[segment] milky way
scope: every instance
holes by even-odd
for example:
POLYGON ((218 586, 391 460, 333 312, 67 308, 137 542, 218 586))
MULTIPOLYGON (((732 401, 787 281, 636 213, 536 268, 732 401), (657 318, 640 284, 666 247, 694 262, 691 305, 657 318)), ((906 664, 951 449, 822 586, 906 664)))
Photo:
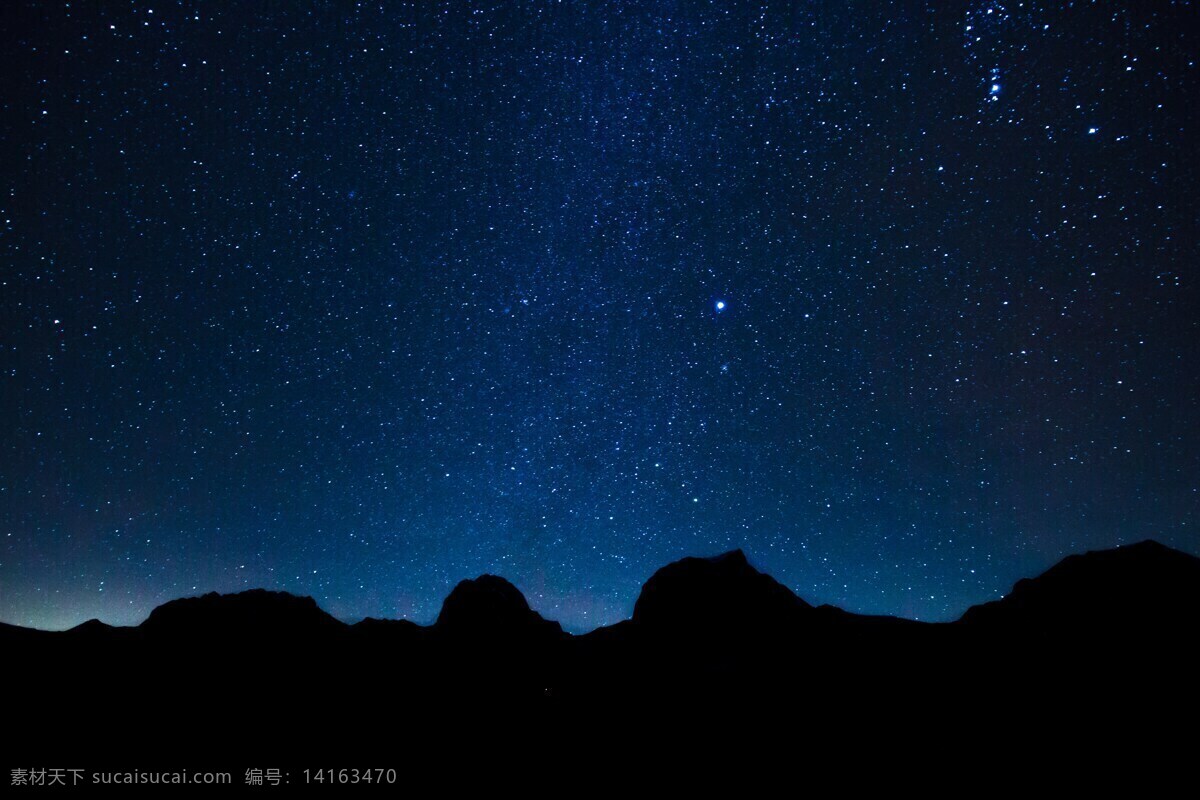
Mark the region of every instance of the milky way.
POLYGON ((1070 552, 1150 538, 1197 553, 1200 333, 1197 329, 1197 9, 1189 2, 782 2, 40 3, 10 1, 0 9, 3 162, 0 166, 0 620, 51 628, 95 618, 133 624, 170 597, 259 586, 311 595, 334 615, 431 618, 454 583, 487 571, 509 577, 542 613, 580 631, 627 617, 641 582, 670 559, 737 548, 809 601, 924 619, 949 619, 1070 552))

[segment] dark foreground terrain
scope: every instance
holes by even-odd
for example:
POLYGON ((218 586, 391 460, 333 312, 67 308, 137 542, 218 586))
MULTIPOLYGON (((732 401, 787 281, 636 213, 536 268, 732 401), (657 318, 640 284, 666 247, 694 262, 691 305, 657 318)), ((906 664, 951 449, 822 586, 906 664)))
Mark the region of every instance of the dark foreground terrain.
POLYGON ((925 624, 813 606, 749 564, 742 552, 676 561, 658 571, 642 589, 631 620, 574 637, 530 609, 521 593, 504 579, 487 575, 457 585, 433 626, 369 619, 350 626, 324 613, 312 599, 261 590, 181 599, 159 606, 139 627, 115 628, 93 620, 63 633, 0 627, 5 673, 7 760, 26 753, 148 760, 255 754, 267 759, 318 756, 345 766, 345 758, 414 760, 407 742, 421 739, 444 756, 481 748, 521 750, 535 760, 605 742, 642 753, 680 749, 682 742, 744 744, 761 737, 799 753, 817 739, 844 756, 884 745, 928 755, 1017 743, 1041 754, 1153 745, 1164 758, 1197 745, 1200 559, 1151 542, 1069 557, 1039 577, 1021 581, 1002 599, 972 608, 953 624, 925 624))

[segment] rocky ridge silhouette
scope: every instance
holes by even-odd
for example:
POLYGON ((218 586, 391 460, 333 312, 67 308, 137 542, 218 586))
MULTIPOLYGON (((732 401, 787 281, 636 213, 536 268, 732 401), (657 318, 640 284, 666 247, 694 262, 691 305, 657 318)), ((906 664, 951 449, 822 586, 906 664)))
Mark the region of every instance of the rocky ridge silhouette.
POLYGON ((57 718, 103 719, 117 737, 154 727, 172 731, 175 744, 228 736, 238 716, 259 708, 252 739, 282 742, 317 729, 353 729, 363 718, 414 719, 425 713, 452 720, 487 708, 578 717, 622 709, 633 715, 674 703, 715 710, 801 708, 810 724, 836 727, 865 713, 895 719, 955 719, 965 709, 1003 732, 1052 707, 1059 717, 1083 721, 1100 712, 1131 719, 1148 707, 1190 707, 1197 665, 1192 642, 1200 615, 1200 559, 1151 542, 1069 557, 1037 577, 1020 581, 1006 597, 971 608, 956 622, 934 624, 859 615, 828 606, 815 607, 752 565, 742 551, 673 562, 647 580, 629 620, 574 636, 531 609, 520 591, 504 578, 488 575, 461 582, 448 596, 434 625, 368 618, 350 626, 325 613, 312 598, 262 590, 184 598, 163 604, 138 626, 123 628, 92 620, 63 633, 0 625, 12 699, 9 711, 35 728, 57 718))

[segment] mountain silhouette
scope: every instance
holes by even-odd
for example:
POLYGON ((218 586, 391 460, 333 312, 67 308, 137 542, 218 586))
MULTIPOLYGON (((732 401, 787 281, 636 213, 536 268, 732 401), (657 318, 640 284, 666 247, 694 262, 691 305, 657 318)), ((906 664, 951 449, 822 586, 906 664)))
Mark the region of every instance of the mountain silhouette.
POLYGON ((474 719, 486 708, 496 721, 520 713, 571 715, 622 713, 630 720, 667 704, 696 713, 803 708, 807 725, 845 731, 864 716, 969 727, 986 718, 990 735, 1020 735, 1047 709, 1069 723, 1146 725, 1147 708, 1190 708, 1197 665, 1192 645, 1200 615, 1200 560, 1151 541, 1068 557, 1039 576, 1020 581, 1006 597, 971 608, 956 622, 934 624, 860 615, 828 606, 815 607, 753 565, 742 551, 676 561, 655 572, 644 585, 629 620, 574 636, 534 611, 514 584, 492 574, 461 582, 451 591, 433 625, 367 618, 351 626, 327 614, 312 598, 262 590, 184 598, 160 605, 137 627, 113 627, 93 619, 63 633, 0 625, 13 719, 46 737, 60 735, 55 718, 102 719, 115 742, 148 730, 171 730, 170 746, 197 746, 214 738, 262 747, 263 737, 299 746, 315 730, 353 730, 368 712, 374 720, 474 719))
POLYGON ((345 633, 347 626, 321 609, 312 597, 300 597, 284 592, 254 589, 233 594, 208 593, 203 596, 173 600, 155 608, 139 627, 139 632, 155 642, 170 641, 195 647, 229 646, 236 644, 243 648, 294 646, 306 647, 345 633))
POLYGON ((464 580, 457 585, 446 598, 434 626, 439 633, 469 637, 538 636, 561 636, 563 632, 559 623, 548 621, 531 609, 522 593, 506 579, 486 574, 474 579, 464 580))
POLYGON ((635 624, 662 630, 682 631, 743 626, 777 626, 792 623, 814 608, 776 580, 752 567, 741 549, 708 558, 684 558, 660 569, 646 582, 635 604, 632 619, 635 624))
POLYGON ((1149 540, 1135 544, 1069 556, 1037 577, 1019 580, 1006 597, 967 609, 959 624, 990 628, 1003 627, 1042 632, 1089 633, 1101 629, 1109 633, 1119 630, 1129 635, 1169 625, 1200 622, 1200 559, 1149 540))

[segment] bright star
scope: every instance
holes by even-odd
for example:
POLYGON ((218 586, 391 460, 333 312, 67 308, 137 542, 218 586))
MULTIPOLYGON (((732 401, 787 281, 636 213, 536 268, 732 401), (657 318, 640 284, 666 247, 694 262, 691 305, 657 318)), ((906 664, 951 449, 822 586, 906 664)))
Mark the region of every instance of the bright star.
POLYGON ((718 312, 723 311, 726 307, 725 301, 721 300, 716 300, 715 307, 718 312))

